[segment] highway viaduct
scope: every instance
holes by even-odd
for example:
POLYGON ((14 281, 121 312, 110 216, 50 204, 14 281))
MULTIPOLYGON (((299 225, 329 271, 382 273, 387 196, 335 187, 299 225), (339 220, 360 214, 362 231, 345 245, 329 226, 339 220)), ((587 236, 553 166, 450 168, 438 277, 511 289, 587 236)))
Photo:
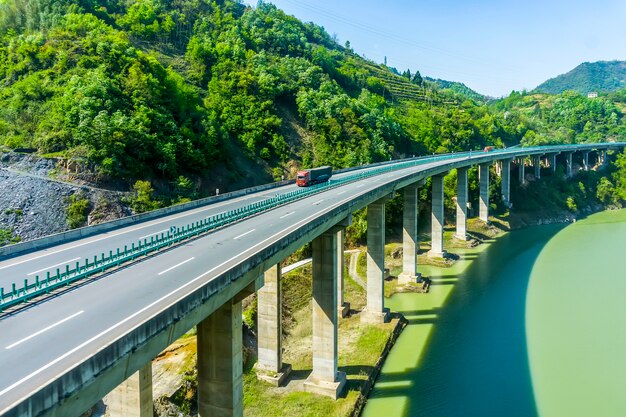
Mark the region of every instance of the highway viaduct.
MULTIPOLYGON (((305 385, 305 390, 337 398, 345 383, 345 376, 337 368, 337 323, 343 309, 343 235, 354 211, 367 207, 367 305, 360 318, 368 322, 381 322, 388 319, 383 300, 385 224, 385 203, 397 190, 404 193, 403 226, 403 270, 398 280, 408 282, 417 280, 417 247, 418 189, 423 180, 432 178, 431 257, 443 255, 443 177, 453 168, 458 172, 456 237, 466 239, 467 168, 478 165, 480 180, 479 218, 489 220, 489 167, 496 162, 501 179, 504 204, 509 204, 511 164, 519 165, 520 181, 525 181, 526 160, 533 161, 534 177, 540 177, 540 158, 546 158, 552 170, 556 169, 556 154, 564 155, 567 176, 573 176, 572 154, 581 152, 583 169, 589 169, 589 152, 597 152, 597 161, 603 164, 607 150, 623 150, 625 142, 506 149, 487 152, 469 152, 394 162, 338 174, 328 185, 305 197, 292 199, 157 252, 105 273, 103 277, 39 301, 32 301, 20 310, 6 312, 0 320, 0 416, 78 416, 112 390, 111 416, 152 416, 152 359, 195 325, 198 331, 198 408, 200 417, 243 415, 241 299, 256 291, 258 295, 258 376, 279 385, 290 370, 282 364, 281 332, 281 260, 311 241, 313 253, 313 370, 305 385)), ((98 228, 94 233, 87 230, 3 249, 0 265, 0 286, 7 286, 21 277, 50 272, 83 257, 151 236, 162 234, 166 228, 195 222, 210 215, 220 220, 223 212, 241 214, 245 207, 262 208, 262 201, 294 192, 293 184, 242 194, 215 204, 185 206, 161 217, 150 215, 98 228)))

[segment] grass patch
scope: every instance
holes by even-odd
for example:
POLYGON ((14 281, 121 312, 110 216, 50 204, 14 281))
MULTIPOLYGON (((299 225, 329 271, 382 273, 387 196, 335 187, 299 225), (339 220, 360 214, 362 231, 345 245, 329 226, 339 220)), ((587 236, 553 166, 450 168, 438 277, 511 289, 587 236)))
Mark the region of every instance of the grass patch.
POLYGON ((20 243, 21 239, 19 235, 15 234, 14 229, 10 228, 6 229, 0 228, 0 246, 11 244, 20 243))
POLYGON ((13 214, 17 216, 17 220, 20 221, 23 215, 23 211, 21 209, 15 208, 7 208, 9 209, 5 209, 4 214, 7 215, 11 215, 13 214))

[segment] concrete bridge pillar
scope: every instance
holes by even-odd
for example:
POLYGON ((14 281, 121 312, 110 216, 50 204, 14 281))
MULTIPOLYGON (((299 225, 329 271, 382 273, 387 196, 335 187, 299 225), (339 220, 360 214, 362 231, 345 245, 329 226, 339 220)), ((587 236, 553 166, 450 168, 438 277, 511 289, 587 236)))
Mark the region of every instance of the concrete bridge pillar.
POLYGON ((385 244, 385 202, 389 199, 385 197, 369 205, 367 211, 367 305, 365 310, 361 314, 361 320, 365 322, 380 323, 387 321, 388 311, 384 307, 384 285, 385 273, 384 254, 385 244))
POLYGON ((345 373, 337 371, 337 327, 338 321, 337 298, 337 235, 337 228, 332 228, 313 240, 313 257, 312 264, 313 276, 313 309, 312 313, 313 327, 313 369, 311 374, 304 384, 305 391, 328 396, 335 399, 339 396, 346 382, 345 373))
POLYGON ((444 255, 443 243, 444 227, 444 187, 443 180, 446 174, 440 174, 432 177, 432 203, 431 226, 431 249, 429 252, 429 256, 434 257, 443 257, 444 255))
POLYGON ((457 168, 457 190, 456 213, 456 227, 455 238, 463 241, 467 240, 467 213, 468 191, 468 168, 457 168))
POLYGON ((571 178, 573 175, 573 169, 572 152, 568 152, 565 154, 566 158, 566 176, 567 178, 571 178))
POLYGON ((489 164, 479 164, 479 183, 480 187, 479 210, 479 217, 483 222, 488 222, 489 212, 489 164))
POLYGON ((257 302, 258 360, 256 366, 257 377, 279 387, 291 371, 291 366, 282 362, 282 273, 280 264, 276 264, 264 273, 264 286, 257 291, 257 302))
POLYGON ((345 227, 338 227, 337 234, 337 298, 338 314, 343 318, 347 316, 350 308, 350 303, 345 301, 344 296, 344 282, 345 278, 344 274, 345 266, 344 250, 345 246, 345 227))
POLYGON ((583 154, 583 167, 585 171, 588 171, 589 169, 589 151, 584 151, 583 154))
POLYGON ((541 156, 535 156, 533 157, 533 161, 534 175, 535 179, 540 179, 541 177, 541 156))
POLYGON ((510 159, 506 160, 501 160, 502 166, 501 189, 502 197, 504 203, 506 207, 510 207, 510 170, 511 160, 510 159))
POLYGON ((107 398, 107 409, 109 417, 153 417, 153 411, 152 374, 152 363, 150 362, 127 379, 110 393, 107 398))
POLYGON ((521 157, 518 159, 519 163, 519 173, 518 171, 519 177, 519 181, 520 185, 521 185, 525 184, 525 158, 523 157, 521 157))
POLYGON ((197 331, 198 342, 197 355, 198 381, 198 417, 243 417, 243 395, 242 372, 243 365, 242 346, 242 308, 241 301, 230 300, 208 317, 198 324, 197 331))
POLYGON ((556 171, 556 160, 557 154, 552 154, 550 155, 549 156, 549 161, 550 167, 553 173, 557 172, 556 171))
POLYGON ((412 184, 404 188, 403 226, 403 271, 398 277, 398 281, 401 285, 410 282, 416 282, 419 275, 417 271, 417 254, 419 249, 418 228, 418 216, 419 212, 418 201, 419 188, 417 184, 412 184))

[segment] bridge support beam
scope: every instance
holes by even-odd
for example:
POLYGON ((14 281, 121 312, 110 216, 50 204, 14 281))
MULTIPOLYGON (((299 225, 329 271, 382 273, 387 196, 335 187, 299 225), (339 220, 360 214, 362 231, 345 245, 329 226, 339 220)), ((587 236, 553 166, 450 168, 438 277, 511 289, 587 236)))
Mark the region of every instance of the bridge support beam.
POLYGON ((501 161, 502 166, 501 187, 501 192, 503 201, 506 207, 510 207, 510 173, 511 159, 501 161))
POLYGON ((589 155, 590 151, 584 151, 582 157, 583 155, 583 167, 585 171, 588 171, 589 169, 589 155))
POLYGON ((386 197, 369 205, 367 211, 367 305, 365 310, 361 314, 361 320, 367 322, 381 323, 386 321, 388 316, 388 310, 384 308, 384 290, 385 268, 384 262, 385 236, 385 203, 387 199, 386 197))
POLYGON ((412 184, 404 188, 403 226, 403 271, 398 277, 398 284, 405 284, 411 282, 417 282, 419 275, 417 271, 417 256, 419 248, 418 229, 418 216, 419 212, 418 201, 419 188, 417 184, 412 184))
POLYGON ((524 185, 525 183, 525 158, 521 156, 518 160, 519 171, 518 172, 520 185, 524 185))
POLYGON ((443 257, 445 254, 443 247, 444 223, 444 187, 443 180, 446 174, 440 174, 432 177, 432 203, 431 226, 431 249, 429 252, 429 257, 443 257))
POLYGON ((468 167, 463 167, 461 168, 457 168, 457 189, 456 212, 456 227, 455 238, 460 240, 467 241, 467 213, 468 191, 468 167))
POLYGON ((489 212, 489 164, 479 164, 479 183, 480 187, 479 208, 479 219, 485 222, 488 222, 489 212))
POLYGON ((110 393, 107 398, 107 409, 109 417, 153 417, 153 411, 152 374, 152 363, 150 362, 127 379, 110 393))
POLYGON ((198 417, 243 417, 243 395, 242 372, 243 365, 242 346, 242 308, 241 301, 230 300, 223 305, 208 317, 198 324, 197 331, 198 342, 197 356, 198 378, 198 417))
POLYGON ((291 371, 291 365, 282 363, 282 273, 280 264, 276 264, 264 273, 264 286, 257 291, 258 360, 256 366, 257 377, 276 386, 280 386, 291 371))
POLYGON ((566 162, 566 177, 570 179, 573 175, 573 167, 572 152, 567 152, 566 154, 565 152, 566 162))
POLYGON ((328 396, 335 399, 339 396, 346 382, 345 373, 338 371, 337 366, 337 326, 338 322, 337 299, 337 228, 332 228, 312 241, 313 253, 312 267, 313 277, 313 309, 312 313, 313 327, 313 369, 311 374, 304 384, 305 391, 328 396))

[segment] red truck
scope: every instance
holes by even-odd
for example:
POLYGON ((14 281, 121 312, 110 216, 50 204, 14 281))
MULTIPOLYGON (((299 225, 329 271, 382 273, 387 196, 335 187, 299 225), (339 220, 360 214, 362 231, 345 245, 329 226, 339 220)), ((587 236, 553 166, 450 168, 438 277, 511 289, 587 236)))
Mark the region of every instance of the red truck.
POLYGON ((296 184, 301 187, 304 187, 323 182, 327 181, 331 178, 332 174, 332 167, 328 166, 324 166, 322 167, 314 168, 298 171, 297 175, 296 184))

